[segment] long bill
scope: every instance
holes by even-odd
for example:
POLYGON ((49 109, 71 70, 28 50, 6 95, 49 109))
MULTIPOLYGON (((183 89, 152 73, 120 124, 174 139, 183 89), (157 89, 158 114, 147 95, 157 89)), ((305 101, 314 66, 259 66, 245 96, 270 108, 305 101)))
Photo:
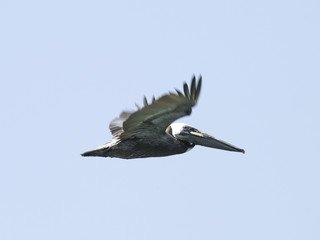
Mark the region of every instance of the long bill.
POLYGON ((189 132, 188 138, 190 142, 192 142, 197 145, 200 145, 208 147, 213 148, 230 151, 240 152, 245 153, 245 150, 237 147, 226 142, 225 142, 198 130, 194 129, 194 130, 189 132))

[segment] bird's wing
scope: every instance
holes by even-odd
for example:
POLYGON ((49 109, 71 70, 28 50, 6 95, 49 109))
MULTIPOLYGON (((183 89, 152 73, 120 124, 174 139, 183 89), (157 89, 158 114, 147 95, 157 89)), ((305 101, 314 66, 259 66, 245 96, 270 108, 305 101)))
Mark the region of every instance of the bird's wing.
POLYGON ((187 84, 184 82, 184 94, 177 89, 177 94, 174 93, 170 93, 161 97, 156 100, 154 98, 150 105, 144 97, 144 107, 140 109, 139 106, 137 111, 132 113, 126 112, 122 112, 119 117, 113 120, 110 124, 110 129, 113 135, 119 137, 123 140, 134 137, 140 137, 138 138, 157 136, 165 133, 167 127, 175 120, 183 116, 190 115, 192 110, 192 107, 196 105, 200 92, 202 79, 200 75, 197 85, 194 75, 191 82, 190 91, 187 84))
POLYGON ((109 128, 113 136, 116 137, 120 135, 123 131, 123 122, 128 119, 128 117, 134 112, 123 111, 120 115, 120 116, 112 120, 109 125, 109 128))

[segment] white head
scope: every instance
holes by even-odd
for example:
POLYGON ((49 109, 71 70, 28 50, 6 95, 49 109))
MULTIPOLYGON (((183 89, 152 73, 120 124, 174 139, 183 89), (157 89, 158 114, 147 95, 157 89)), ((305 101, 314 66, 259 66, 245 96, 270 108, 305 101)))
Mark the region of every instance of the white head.
POLYGON ((179 136, 184 130, 184 129, 188 128, 192 128, 190 126, 184 123, 172 123, 170 126, 172 131, 172 135, 177 138, 179 138, 179 136))
POLYGON ((244 153, 244 150, 236 147, 230 144, 218 139, 203 132, 189 125, 182 123, 173 123, 167 128, 166 132, 176 138, 185 142, 189 142, 191 144, 200 145, 208 147, 214 148, 231 151, 242 152, 244 153))

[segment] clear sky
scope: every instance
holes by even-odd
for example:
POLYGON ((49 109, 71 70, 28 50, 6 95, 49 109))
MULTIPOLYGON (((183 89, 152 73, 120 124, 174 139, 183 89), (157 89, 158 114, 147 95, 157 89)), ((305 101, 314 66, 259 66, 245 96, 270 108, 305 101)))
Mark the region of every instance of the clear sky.
POLYGON ((64 239, 161 240, 166 239, 271 240, 320 239, 320 159, 319 155, 320 123, 319 105, 320 101, 320 2, 315 0, 287 1, 102 1, 19 1, 1 0, 0 5, 0 81, 1 137, 0 184, 0 240, 25 239, 64 239), (246 150, 246 154, 196 147, 188 153, 169 157, 131 160, 80 157, 80 153, 94 148, 111 140, 108 123, 123 110, 135 109, 134 102, 142 103, 142 97, 160 96, 176 88, 181 89, 184 81, 190 82, 192 74, 203 75, 203 86, 199 101, 192 115, 180 120, 246 150))

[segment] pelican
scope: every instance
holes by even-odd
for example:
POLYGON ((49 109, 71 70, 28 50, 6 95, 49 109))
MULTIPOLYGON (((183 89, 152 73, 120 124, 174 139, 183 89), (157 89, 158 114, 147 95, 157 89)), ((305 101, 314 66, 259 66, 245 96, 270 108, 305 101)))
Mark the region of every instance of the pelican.
POLYGON ((113 136, 111 141, 91 151, 85 152, 80 155, 85 156, 113 157, 127 159, 154 157, 161 157, 184 153, 191 149, 196 145, 225 150, 245 153, 245 151, 230 144, 214 137, 186 124, 180 123, 172 123, 177 119, 191 114, 193 108, 197 103, 200 93, 202 78, 200 74, 197 84, 195 76, 192 77, 190 88, 185 82, 183 86, 184 94, 176 89, 177 94, 170 92, 156 100, 154 97, 150 105, 144 96, 144 107, 141 108, 137 105, 138 110, 134 112, 123 111, 120 116, 111 121, 109 128, 113 136))

